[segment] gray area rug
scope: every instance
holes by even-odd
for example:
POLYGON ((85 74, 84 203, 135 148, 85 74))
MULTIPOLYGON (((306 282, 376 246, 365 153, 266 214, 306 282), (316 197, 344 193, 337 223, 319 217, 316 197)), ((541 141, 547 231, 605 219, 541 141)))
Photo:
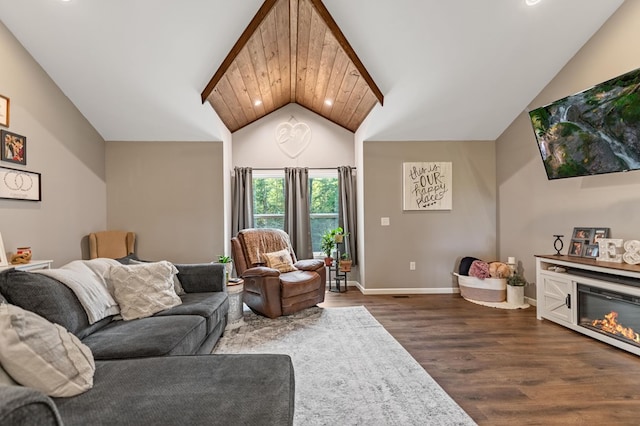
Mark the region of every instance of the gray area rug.
POLYGON ((248 310, 244 312, 245 324, 236 329, 227 331, 212 353, 280 353, 290 355, 293 361, 296 381, 296 400, 294 424, 302 426, 315 425, 474 425, 475 423, 426 372, 415 360, 375 319, 363 306, 343 308, 311 308, 293 315, 272 320, 257 315, 248 310))

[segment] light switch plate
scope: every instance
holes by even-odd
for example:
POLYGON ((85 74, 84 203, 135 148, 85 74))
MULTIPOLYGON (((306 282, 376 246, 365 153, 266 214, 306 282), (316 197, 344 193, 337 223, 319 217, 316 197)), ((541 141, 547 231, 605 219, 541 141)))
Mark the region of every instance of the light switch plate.
POLYGON ((381 220, 381 226, 390 226, 390 219, 387 217, 382 217, 381 220))

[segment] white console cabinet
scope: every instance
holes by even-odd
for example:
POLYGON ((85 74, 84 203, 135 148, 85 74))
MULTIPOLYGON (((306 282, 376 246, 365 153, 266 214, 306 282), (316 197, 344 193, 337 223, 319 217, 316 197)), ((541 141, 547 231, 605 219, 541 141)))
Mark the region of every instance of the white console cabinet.
POLYGON ((635 298, 640 298, 640 266, 632 265, 623 263, 601 262, 594 259, 564 256, 548 255, 536 255, 537 310, 537 318, 549 320, 581 333, 628 351, 640 355, 640 347, 622 341, 604 334, 579 325, 578 312, 579 295, 578 288, 579 284, 590 286, 606 291, 619 292, 635 298))

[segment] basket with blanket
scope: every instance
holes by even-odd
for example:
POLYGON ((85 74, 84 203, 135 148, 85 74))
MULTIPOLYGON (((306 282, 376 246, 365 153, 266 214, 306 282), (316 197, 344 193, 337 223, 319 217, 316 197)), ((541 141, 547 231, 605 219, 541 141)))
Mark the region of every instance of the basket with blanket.
POLYGON ((454 273, 458 278, 458 282, 461 296, 468 300, 486 302, 503 302, 506 300, 507 284, 507 279, 511 274, 511 270, 506 263, 496 261, 492 262, 488 262, 472 257, 465 257, 461 260, 458 273, 454 273))

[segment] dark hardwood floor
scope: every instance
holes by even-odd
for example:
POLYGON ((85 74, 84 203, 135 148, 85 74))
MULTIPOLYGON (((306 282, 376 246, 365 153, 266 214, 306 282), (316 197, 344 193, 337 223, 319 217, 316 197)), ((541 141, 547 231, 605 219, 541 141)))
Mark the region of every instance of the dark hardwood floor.
POLYGON ((615 348, 547 321, 537 321, 534 306, 524 310, 504 310, 485 307, 468 302, 457 295, 366 296, 351 287, 347 293, 327 293, 323 307, 357 306, 364 305, 371 313, 403 346, 459 405, 480 425, 640 425, 640 357, 615 348))

